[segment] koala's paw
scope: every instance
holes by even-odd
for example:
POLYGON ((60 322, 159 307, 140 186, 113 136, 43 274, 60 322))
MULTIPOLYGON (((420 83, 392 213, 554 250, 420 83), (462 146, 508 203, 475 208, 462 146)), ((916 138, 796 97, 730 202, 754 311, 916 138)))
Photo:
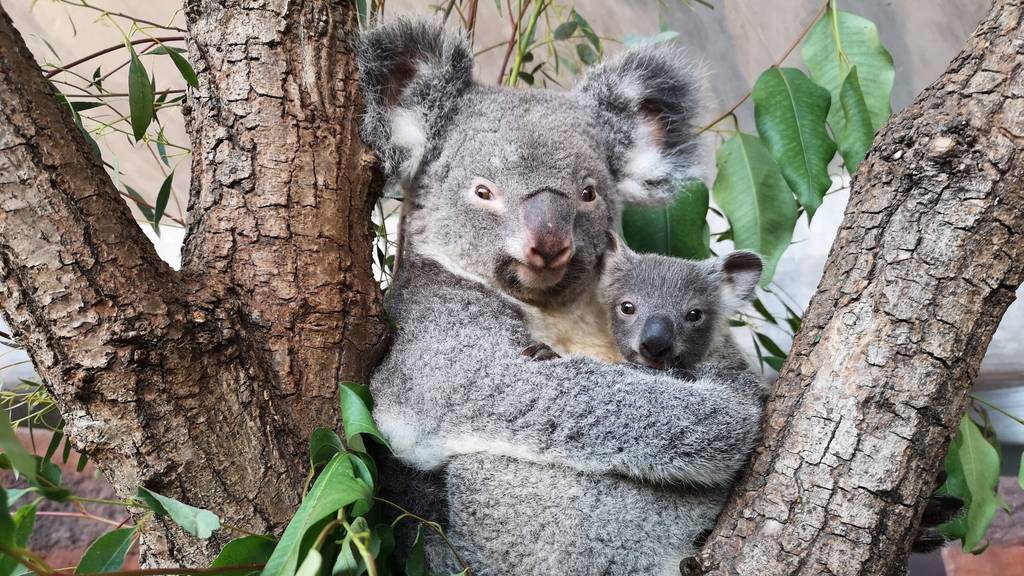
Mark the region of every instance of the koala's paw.
POLYGON ((560 355, 555 352, 551 347, 544 343, 536 342, 524 349, 521 354, 534 360, 542 361, 560 358, 560 355))

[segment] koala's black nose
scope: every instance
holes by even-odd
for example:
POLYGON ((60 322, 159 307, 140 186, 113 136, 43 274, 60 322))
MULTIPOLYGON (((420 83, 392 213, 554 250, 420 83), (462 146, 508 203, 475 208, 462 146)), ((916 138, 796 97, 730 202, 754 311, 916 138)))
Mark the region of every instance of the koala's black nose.
POLYGON ((645 357, 651 360, 660 361, 667 359, 672 354, 673 334, 673 326, 671 320, 665 316, 652 316, 646 320, 641 332, 640 345, 640 353, 645 357))

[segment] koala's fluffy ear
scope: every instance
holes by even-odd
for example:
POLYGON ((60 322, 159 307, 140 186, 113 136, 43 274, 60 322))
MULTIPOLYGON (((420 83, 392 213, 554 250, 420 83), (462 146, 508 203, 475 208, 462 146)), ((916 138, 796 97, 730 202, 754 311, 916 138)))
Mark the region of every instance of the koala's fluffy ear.
POLYGON ((409 177, 414 173, 431 142, 438 141, 457 106, 460 97, 472 84, 473 53, 464 36, 445 30, 441 21, 422 18, 400 17, 361 34, 358 48, 359 82, 364 101, 365 111, 361 132, 364 141, 375 150, 382 160, 389 176, 409 177))
POLYGON ((593 102, 609 142, 613 169, 622 198, 626 203, 653 204, 666 202, 674 196, 683 181, 700 176, 699 155, 695 124, 700 111, 701 75, 696 66, 687 60, 680 50, 663 44, 632 49, 591 69, 577 87, 576 91, 593 102))
POLYGON ((719 258, 716 263, 716 268, 723 274, 726 286, 739 303, 752 301, 757 285, 760 280, 763 269, 763 263, 761 257, 754 252, 746 251, 735 251, 719 258))
POLYGON ((611 268, 621 264, 628 264, 632 259, 636 253, 626 245, 625 241, 614 233, 608 232, 608 245, 605 253, 606 263, 606 267, 611 268))

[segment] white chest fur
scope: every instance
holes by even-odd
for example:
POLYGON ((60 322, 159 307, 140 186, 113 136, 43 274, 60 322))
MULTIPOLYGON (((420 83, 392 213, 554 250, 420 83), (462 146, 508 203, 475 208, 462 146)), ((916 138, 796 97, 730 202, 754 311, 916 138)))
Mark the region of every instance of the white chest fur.
POLYGON ((527 325, 534 339, 548 345, 560 355, 581 354, 603 361, 615 363, 623 362, 623 358, 611 334, 609 313, 596 297, 596 292, 592 289, 582 295, 578 300, 567 306, 556 309, 542 309, 529 306, 524 306, 527 325))

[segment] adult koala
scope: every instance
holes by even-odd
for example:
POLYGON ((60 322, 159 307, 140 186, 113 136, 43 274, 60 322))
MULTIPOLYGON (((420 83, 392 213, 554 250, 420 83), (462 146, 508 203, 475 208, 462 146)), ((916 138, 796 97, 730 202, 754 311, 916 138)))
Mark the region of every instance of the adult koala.
MULTIPOLYGON (((608 243, 624 202, 666 202, 695 170, 695 81, 691 68, 669 47, 648 47, 631 51, 592 69, 572 92, 485 87, 473 83, 470 45, 436 23, 401 18, 364 34, 360 48, 360 73, 366 108, 363 138, 381 156, 390 177, 402 179, 406 190, 399 267, 387 295, 386 308, 397 329, 391 350, 372 378, 376 420, 402 464, 416 470, 384 472, 413 508, 442 519, 462 557, 481 575, 678 574, 678 561, 693 550, 694 538, 713 523, 728 484, 746 461, 758 435, 764 396, 758 377, 730 362, 708 362, 695 380, 679 380, 658 372, 575 356, 538 363, 520 354, 531 342, 523 312, 586 317, 576 304, 597 284, 608 243)), ((444 563, 447 554, 433 541, 431 562, 444 563)))

